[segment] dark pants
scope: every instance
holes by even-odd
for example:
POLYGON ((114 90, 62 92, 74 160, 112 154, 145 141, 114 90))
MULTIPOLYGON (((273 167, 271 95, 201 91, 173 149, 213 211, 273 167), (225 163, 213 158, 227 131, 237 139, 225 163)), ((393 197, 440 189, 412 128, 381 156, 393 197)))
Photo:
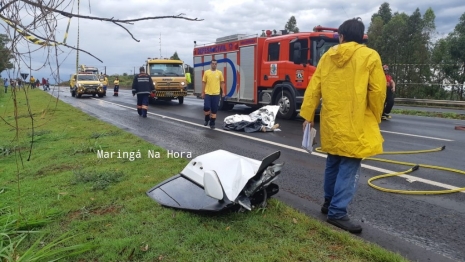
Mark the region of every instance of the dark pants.
POLYGON ((143 117, 147 117, 148 104, 149 100, 149 94, 137 94, 137 106, 138 114, 143 117))
POLYGON ((211 112, 211 114, 216 114, 218 110, 218 105, 220 100, 220 95, 209 95, 205 94, 204 99, 204 111, 207 112, 211 112))
POLYGON ((115 85, 114 90, 114 96, 118 96, 119 86, 120 85, 115 85))
POLYGON ((383 115, 390 114, 391 110, 392 110, 394 103, 394 92, 389 88, 388 88, 386 93, 386 97, 384 111, 383 115))
POLYGON ((218 106, 220 97, 220 95, 209 95, 205 94, 204 99, 204 108, 205 120, 205 124, 206 126, 209 120, 210 122, 210 126, 215 126, 216 114, 218 110, 218 106))

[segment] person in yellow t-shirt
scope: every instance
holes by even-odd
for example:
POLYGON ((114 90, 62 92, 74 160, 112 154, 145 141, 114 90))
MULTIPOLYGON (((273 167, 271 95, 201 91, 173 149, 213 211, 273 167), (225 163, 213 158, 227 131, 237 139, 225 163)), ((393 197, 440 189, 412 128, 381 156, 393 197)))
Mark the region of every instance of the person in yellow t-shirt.
POLYGON ((211 69, 205 71, 203 77, 202 95, 201 95, 204 100, 204 111, 205 119, 204 126, 210 124, 210 128, 214 130, 215 126, 216 114, 218 110, 218 105, 222 95, 224 97, 226 93, 223 74, 220 70, 217 70, 217 61, 214 59, 212 59, 211 64, 211 69))
POLYGON ((30 79, 30 87, 33 88, 35 87, 35 84, 36 80, 35 79, 31 74, 30 79))
POLYGON ((108 78, 106 74, 104 74, 103 78, 103 82, 104 96, 106 96, 106 93, 107 87, 109 83, 109 82, 108 78))
POLYGON ((119 86, 119 79, 117 76, 116 79, 114 81, 114 95, 112 96, 118 96, 119 86))

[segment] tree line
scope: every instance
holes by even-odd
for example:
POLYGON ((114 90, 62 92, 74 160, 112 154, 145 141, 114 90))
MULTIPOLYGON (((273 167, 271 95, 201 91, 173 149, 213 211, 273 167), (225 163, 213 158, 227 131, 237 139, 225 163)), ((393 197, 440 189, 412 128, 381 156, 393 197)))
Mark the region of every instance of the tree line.
POLYGON ((418 8, 410 15, 403 12, 392 12, 389 3, 385 2, 379 8, 378 12, 373 14, 367 31, 368 37, 368 46, 378 51, 384 64, 389 65, 391 73, 396 82, 396 92, 398 97, 413 98, 464 100, 465 66, 465 12, 460 18, 454 29, 447 36, 439 36, 436 30, 434 9, 429 8, 422 14, 418 8))
MULTIPOLYGON (((408 98, 458 100, 465 100, 464 88, 465 80, 465 12, 461 17, 453 30, 447 35, 441 36, 436 31, 435 21, 436 17, 433 9, 429 8, 422 14, 418 7, 411 15, 392 11, 388 2, 384 2, 379 8, 378 12, 373 14, 367 29, 368 41, 366 45, 376 50, 380 54, 383 64, 387 64, 390 68, 390 73, 396 82, 396 93, 398 97, 408 98)), ((284 27, 287 31, 297 33, 299 29, 295 17, 291 16, 284 27)))

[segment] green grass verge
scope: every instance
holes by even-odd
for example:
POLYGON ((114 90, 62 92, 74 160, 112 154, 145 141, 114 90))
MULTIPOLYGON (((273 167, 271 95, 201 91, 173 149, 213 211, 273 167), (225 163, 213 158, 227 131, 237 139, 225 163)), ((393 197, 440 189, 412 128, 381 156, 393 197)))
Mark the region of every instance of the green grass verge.
MULTIPOLYGON (((402 257, 313 219, 275 199, 271 199, 266 208, 244 213, 233 213, 214 216, 205 216, 164 208, 146 196, 145 192, 151 187, 177 173, 189 162, 185 159, 167 159, 165 150, 86 114, 56 99, 38 89, 28 91, 29 104, 34 118, 34 133, 31 127, 31 121, 24 93, 17 93, 17 120, 21 129, 16 133, 16 121, 11 93, 0 95, 0 175, 0 192, 1 203, 10 206, 22 221, 41 221, 55 214, 49 222, 41 224, 41 229, 51 233, 39 243, 47 243, 67 233, 74 237, 59 245, 63 248, 84 243, 96 245, 93 250, 74 257, 75 261, 294 261, 405 261, 402 257), (133 160, 113 158, 109 159, 98 158, 96 152, 100 148, 110 151, 141 151, 154 150, 162 153, 159 159, 142 158, 133 160), (31 153, 30 146, 32 137, 34 142, 31 153)), ((33 235, 23 240, 17 249, 17 254, 21 254, 39 238, 33 235)))
POLYGON ((393 114, 412 115, 417 116, 434 117, 452 119, 465 120, 465 114, 460 114, 448 112, 431 112, 416 110, 398 109, 394 109, 390 112, 393 114))

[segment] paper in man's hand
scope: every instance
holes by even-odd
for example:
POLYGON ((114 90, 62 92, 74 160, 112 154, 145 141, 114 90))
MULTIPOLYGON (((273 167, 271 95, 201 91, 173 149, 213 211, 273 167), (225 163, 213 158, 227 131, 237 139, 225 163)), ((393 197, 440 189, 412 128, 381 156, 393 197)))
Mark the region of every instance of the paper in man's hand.
POLYGON ((314 139, 316 135, 317 130, 313 128, 310 123, 308 123, 305 128, 304 131, 302 143, 302 148, 306 150, 310 153, 313 151, 313 145, 317 143, 314 143, 314 139))

